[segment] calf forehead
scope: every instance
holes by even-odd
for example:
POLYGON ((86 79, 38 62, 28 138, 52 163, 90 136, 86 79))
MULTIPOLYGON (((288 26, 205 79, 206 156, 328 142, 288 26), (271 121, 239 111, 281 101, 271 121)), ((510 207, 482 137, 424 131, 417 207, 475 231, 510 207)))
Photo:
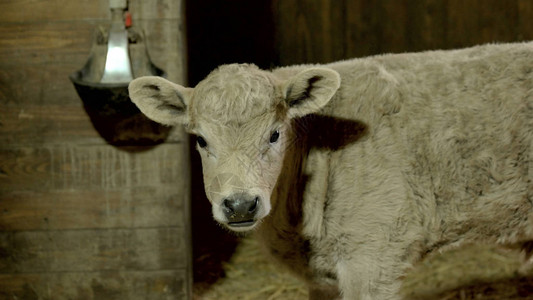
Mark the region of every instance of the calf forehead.
MULTIPOLYGON (((204 119, 221 124, 227 124, 231 123, 242 124, 263 114, 275 111, 277 99, 275 86, 272 81, 271 75, 267 72, 263 71, 252 65, 240 65, 235 64, 220 67, 211 73, 208 77, 198 84, 194 91, 193 100, 191 104, 191 118, 192 122, 200 122, 204 119)), ((196 124, 189 124, 193 126, 196 124)))

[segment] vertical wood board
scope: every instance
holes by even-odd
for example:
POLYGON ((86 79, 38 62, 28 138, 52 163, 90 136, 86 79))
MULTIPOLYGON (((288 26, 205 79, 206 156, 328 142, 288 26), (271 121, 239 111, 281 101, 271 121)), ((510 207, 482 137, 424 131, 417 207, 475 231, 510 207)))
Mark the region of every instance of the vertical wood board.
POLYGON ((498 0, 449 0, 395 1, 379 0, 375 1, 355 0, 332 1, 328 0, 315 1, 311 0, 285 1, 278 0, 274 2, 279 59, 282 65, 301 63, 322 63, 351 58, 394 52, 408 52, 441 49, 461 48, 485 43, 521 41, 533 39, 533 5, 531 1, 525 0, 502 1, 498 0))

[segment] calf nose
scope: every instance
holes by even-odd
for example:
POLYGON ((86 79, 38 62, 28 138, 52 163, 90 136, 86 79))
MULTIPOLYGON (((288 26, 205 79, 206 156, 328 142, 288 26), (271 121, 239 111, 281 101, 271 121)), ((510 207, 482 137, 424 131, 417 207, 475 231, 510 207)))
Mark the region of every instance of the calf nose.
POLYGON ((249 222, 253 220, 258 208, 259 197, 256 197, 250 200, 240 197, 233 199, 225 199, 222 204, 224 213, 227 218, 229 223, 249 222))

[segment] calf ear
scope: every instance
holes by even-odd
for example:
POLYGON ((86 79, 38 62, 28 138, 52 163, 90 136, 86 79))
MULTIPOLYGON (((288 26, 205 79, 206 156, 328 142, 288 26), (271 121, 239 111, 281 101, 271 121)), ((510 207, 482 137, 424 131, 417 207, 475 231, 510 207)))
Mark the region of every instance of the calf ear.
POLYGON ((152 120, 165 125, 176 125, 188 123, 187 107, 193 90, 193 88, 187 88, 171 82, 161 77, 148 76, 138 78, 130 82, 128 89, 131 100, 135 103, 142 113, 152 120))
POLYGON ((289 117, 298 117, 317 112, 327 104, 340 86, 340 76, 336 71, 326 68, 312 68, 301 72, 287 81, 284 86, 284 96, 289 108, 289 117))

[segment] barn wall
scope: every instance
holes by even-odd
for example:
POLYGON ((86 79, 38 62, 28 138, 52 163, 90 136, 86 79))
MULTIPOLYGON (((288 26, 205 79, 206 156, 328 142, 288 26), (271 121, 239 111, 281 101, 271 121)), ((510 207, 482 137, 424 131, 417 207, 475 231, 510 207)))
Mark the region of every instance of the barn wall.
MULTIPOLYGON (((181 128, 173 130, 165 142, 153 147, 138 145, 126 148, 117 148, 106 143, 94 128, 67 75, 81 68, 87 59, 95 26, 108 24, 110 17, 107 0, 32 0, 34 1, 0 1, 0 299, 181 299, 190 297, 189 167, 188 140, 181 128)), ((182 2, 178 0, 129 0, 135 24, 144 28, 152 60, 167 71, 170 79, 176 82, 185 82, 182 2)))
POLYGON ((400 0, 396 1, 382 0, 273 0, 276 34, 276 46, 280 65, 304 63, 324 63, 354 57, 359 57, 382 53, 420 51, 431 49, 448 49, 465 47, 483 43, 533 40, 533 0, 422 0, 418 1, 400 0))

